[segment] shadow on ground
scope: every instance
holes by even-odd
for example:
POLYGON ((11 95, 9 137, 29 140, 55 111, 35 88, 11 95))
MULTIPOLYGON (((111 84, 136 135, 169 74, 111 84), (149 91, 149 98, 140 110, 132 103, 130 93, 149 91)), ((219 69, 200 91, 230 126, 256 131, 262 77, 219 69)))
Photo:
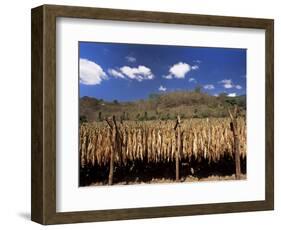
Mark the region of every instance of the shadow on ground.
POLYGON ((30 220, 31 218, 31 214, 29 213, 22 212, 18 213, 18 216, 26 220, 30 220))
MULTIPOLYGON (((131 184, 132 183, 151 183, 152 180, 167 180, 171 181, 175 180, 175 162, 156 162, 158 163, 149 162, 145 159, 142 161, 131 161, 124 165, 116 165, 114 169, 114 179, 113 183, 131 184)), ((189 176, 192 176, 199 179, 199 180, 213 176, 223 177, 235 174, 235 163, 233 158, 227 155, 215 162, 210 162, 206 159, 194 159, 194 157, 189 160, 182 160, 180 163, 180 175, 182 181, 189 176)), ((109 165, 102 166, 94 165, 96 166, 89 165, 82 168, 80 168, 79 177, 79 186, 88 186, 92 184, 108 184, 109 165)), ((243 174, 246 174, 246 158, 241 158, 241 170, 243 174)))

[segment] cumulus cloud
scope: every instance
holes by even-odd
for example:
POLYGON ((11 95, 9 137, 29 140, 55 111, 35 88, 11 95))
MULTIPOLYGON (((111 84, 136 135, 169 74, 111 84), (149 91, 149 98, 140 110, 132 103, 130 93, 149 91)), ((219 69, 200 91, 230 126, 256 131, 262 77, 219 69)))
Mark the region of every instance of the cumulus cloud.
POLYGON ((128 62, 136 62, 136 58, 132 56, 127 56, 125 57, 128 62))
POLYGON ((163 78, 168 79, 172 79, 174 77, 172 75, 168 74, 169 75, 164 75, 163 78))
MULTIPOLYGON (((170 66, 169 72, 168 74, 163 76, 163 78, 170 79, 176 78, 179 79, 184 79, 187 73, 194 70, 198 70, 199 69, 199 65, 192 65, 192 66, 188 64, 183 62, 178 62, 180 63, 174 64, 171 68, 170 66)), ((192 81, 196 82, 195 79, 190 81, 191 83, 192 81)), ((200 62, 195 62, 198 63, 200 62)))
POLYGON ((161 85, 160 86, 158 90, 161 91, 165 92, 167 89, 167 88, 161 85))
POLYGON ((109 69, 108 72, 110 75, 116 78, 120 78, 124 79, 125 77, 120 71, 113 69, 109 69))
POLYGON ((87 59, 85 59, 81 58, 79 61, 80 77, 80 81, 82 84, 89 85, 96 85, 101 83, 103 81, 101 80, 107 79, 107 75, 106 74, 103 70, 101 66, 100 66, 94 62, 87 59))
POLYGON ((167 79, 172 79, 173 77, 176 78, 180 79, 184 79, 186 74, 191 70, 191 66, 189 64, 181 62, 178 63, 173 65, 169 70, 169 74, 163 77, 167 79))
POLYGON ((226 96, 231 97, 236 97, 236 93, 230 93, 226 96))
POLYGON ((218 83, 222 84, 224 88, 228 89, 235 88, 240 90, 241 88, 242 90, 242 86, 240 85, 235 85, 232 81, 231 79, 225 79, 218 82, 218 83))
POLYGON ((180 62, 174 65, 170 68, 169 72, 177 78, 184 78, 186 73, 188 73, 191 69, 190 65, 186 63, 180 62))
POLYGON ((210 84, 206 84, 208 85, 204 85, 203 88, 209 90, 211 90, 215 88, 214 85, 210 84))
POLYGON ((132 67, 126 66, 122 66, 124 67, 112 69, 108 69, 108 73, 112 76, 116 78, 129 79, 141 81, 146 80, 150 80, 154 78, 154 76, 150 68, 149 68, 145 66, 132 67))
POLYGON ((196 83, 197 82, 195 78, 189 78, 190 79, 187 81, 192 82, 196 83))
POLYGON ((226 79, 219 81, 219 83, 224 85, 222 86, 227 89, 233 88, 234 87, 233 83, 231 79, 226 79))
POLYGON ((154 76, 151 71, 151 69, 145 66, 139 66, 136 68, 134 67, 124 66, 120 68, 120 71, 129 78, 131 79, 135 79, 139 81, 146 80, 150 80, 154 78, 154 76))
POLYGON ((195 70, 199 69, 199 66, 198 65, 195 65, 191 66, 192 71, 193 70, 195 70))

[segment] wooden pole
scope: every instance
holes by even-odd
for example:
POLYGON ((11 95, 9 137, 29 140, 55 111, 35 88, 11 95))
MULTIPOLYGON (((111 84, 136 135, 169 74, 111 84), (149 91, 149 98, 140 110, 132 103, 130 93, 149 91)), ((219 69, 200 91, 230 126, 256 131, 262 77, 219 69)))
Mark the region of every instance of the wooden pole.
POLYGON ((234 109, 234 111, 233 115, 229 109, 229 113, 231 120, 230 126, 231 128, 232 133, 233 131, 234 142, 234 146, 235 162, 235 175, 236 179, 240 179, 241 177, 241 172, 240 155, 240 141, 238 135, 238 124, 237 120, 238 116, 238 109, 237 104, 234 109))
MULTIPOLYGON (((113 180, 114 164, 114 155, 115 147, 115 143, 112 143, 113 151, 111 153, 110 158, 109 171, 108 180, 108 184, 111 185, 113 184, 113 180)), ((114 129, 112 122, 107 119, 109 118, 107 118, 105 119, 110 128, 112 135, 113 133, 113 127, 114 129)))
POLYGON ((181 123, 180 118, 180 117, 178 114, 176 124, 174 128, 174 129, 177 133, 177 144, 178 148, 176 152, 176 156, 174 157, 176 157, 175 161, 176 167, 176 180, 178 183, 179 179, 179 156, 181 152, 182 147, 181 146, 181 136, 180 121, 181 123))
POLYGON ((110 157, 110 166, 108 180, 108 184, 111 185, 113 184, 113 179, 114 165, 114 151, 112 151, 110 157))
POLYGON ((106 120, 112 131, 113 134, 113 129, 115 130, 115 134, 113 146, 113 151, 111 152, 110 159, 110 164, 108 180, 108 184, 111 185, 113 184, 114 166, 115 150, 117 153, 117 154, 121 155, 122 147, 122 142, 120 134, 116 120, 115 116, 113 114, 112 121, 113 119, 113 124, 112 124, 107 120, 106 120))
POLYGON ((119 133, 117 123, 114 115, 113 117, 112 117, 113 123, 107 119, 106 120, 106 121, 110 128, 111 132, 115 134, 115 137, 113 138, 114 142, 112 143, 113 151, 111 152, 110 159, 109 169, 108 182, 109 185, 112 185, 113 183, 114 165, 115 151, 118 151, 119 153, 119 145, 120 143, 119 138, 120 140, 119 133), (114 131, 116 132, 113 132, 114 131))

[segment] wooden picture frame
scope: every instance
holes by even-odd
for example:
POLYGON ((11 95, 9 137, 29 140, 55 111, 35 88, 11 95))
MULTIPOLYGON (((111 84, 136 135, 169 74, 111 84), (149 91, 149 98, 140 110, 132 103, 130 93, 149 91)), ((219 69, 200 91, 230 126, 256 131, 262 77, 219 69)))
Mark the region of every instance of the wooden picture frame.
POLYGON ((32 194, 31 219, 36 222, 43 224, 57 224, 83 222, 165 217, 193 215, 268 210, 274 210, 274 72, 274 21, 270 19, 263 19, 216 16, 171 13, 136 11, 111 9, 49 5, 44 5, 32 9, 32 121, 32 185, 31 190, 32 194), (211 26, 224 27, 252 28, 265 30, 266 41, 265 64, 266 111, 265 118, 266 127, 265 140, 266 145, 265 154, 265 201, 255 201, 224 203, 188 205, 156 207, 104 210, 96 211, 56 212, 56 21, 56 17, 65 17, 139 22, 211 26))

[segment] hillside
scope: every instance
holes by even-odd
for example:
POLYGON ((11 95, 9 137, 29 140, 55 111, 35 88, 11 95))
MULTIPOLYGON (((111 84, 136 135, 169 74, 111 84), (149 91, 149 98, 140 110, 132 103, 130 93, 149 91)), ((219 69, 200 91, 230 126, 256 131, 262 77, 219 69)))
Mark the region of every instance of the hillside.
POLYGON ((246 106, 246 96, 228 97, 224 94, 217 96, 212 96, 202 92, 186 91, 178 91, 174 92, 157 94, 151 94, 147 99, 130 102, 119 102, 116 100, 110 102, 91 97, 81 97, 79 106, 80 112, 80 120, 85 121, 100 121, 109 116, 115 115, 118 120, 154 120, 158 119, 163 120, 175 119, 178 113, 183 118, 223 117, 228 116, 228 108, 236 104, 239 106, 242 115, 245 114, 246 106))

